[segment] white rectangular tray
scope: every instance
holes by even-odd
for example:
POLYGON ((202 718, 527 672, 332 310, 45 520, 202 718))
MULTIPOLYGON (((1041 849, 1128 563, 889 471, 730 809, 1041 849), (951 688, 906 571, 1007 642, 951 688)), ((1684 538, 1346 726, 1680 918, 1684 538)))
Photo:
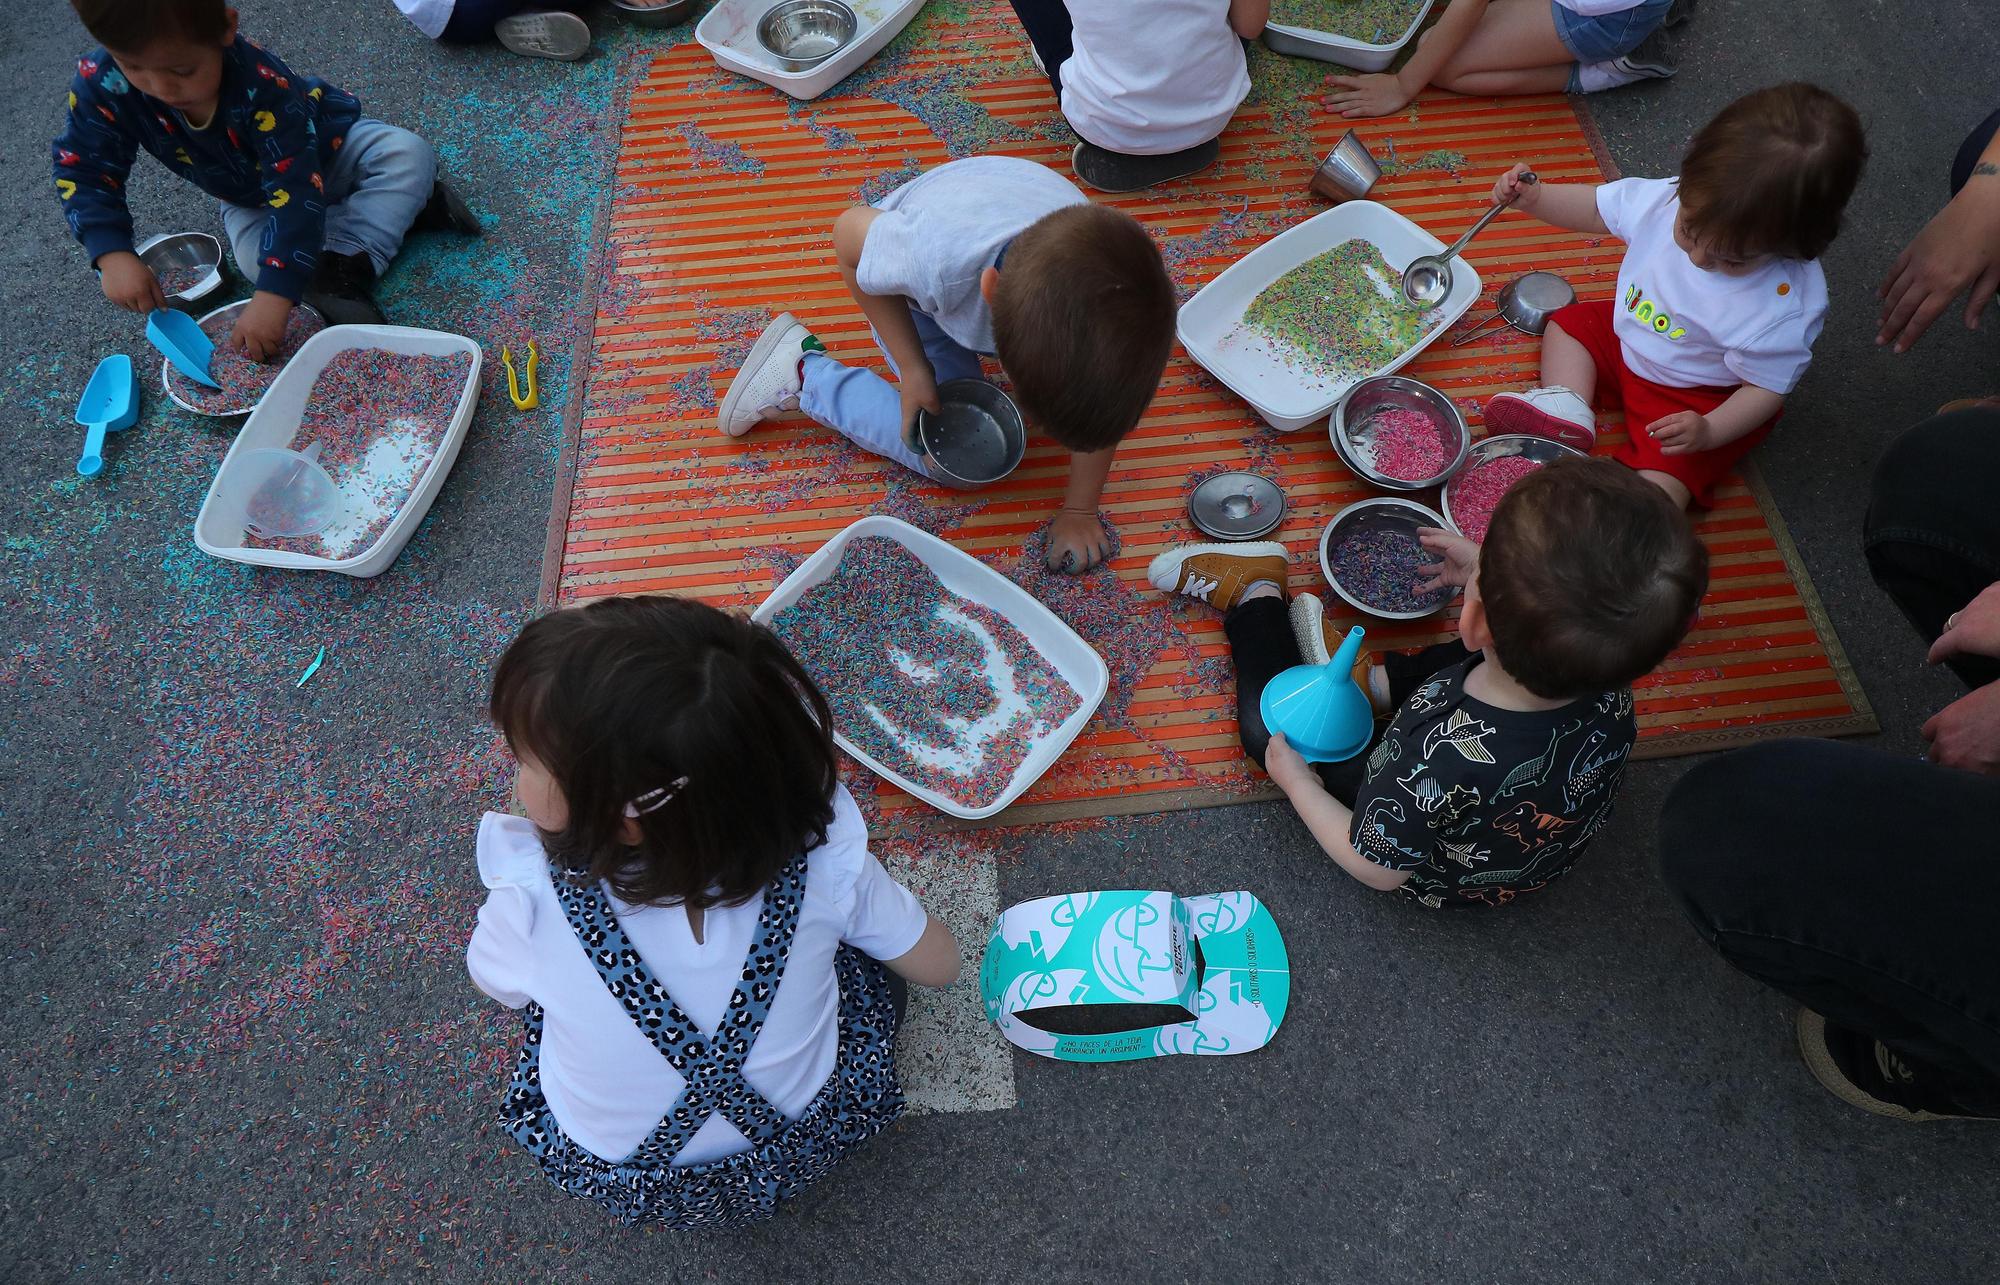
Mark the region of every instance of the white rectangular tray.
POLYGON ((970 820, 984 819, 1003 810, 1045 773, 1064 752, 1096 710, 1108 690, 1108 669, 1096 651, 1047 607, 1008 578, 946 542, 896 518, 878 514, 866 516, 843 530, 790 574, 753 613, 753 619, 765 624, 814 586, 832 577, 849 542, 860 537, 879 536, 895 540, 922 561, 948 591, 999 613, 1019 629, 1080 696, 1079 708, 1032 749, 998 797, 983 807, 969 808, 900 774, 867 754, 835 727, 834 738, 846 752, 907 793, 952 816, 970 820))
POLYGON ((482 362, 481 348, 469 338, 447 332, 398 326, 346 325, 330 327, 311 337, 275 379, 234 440, 213 481, 193 528, 197 547, 211 556, 267 567, 332 571, 364 579, 386 570, 416 530, 451 469, 477 406, 482 362), (287 447, 293 442, 315 379, 331 359, 344 350, 373 348, 402 353, 442 356, 470 353, 471 365, 452 420, 433 457, 402 509, 372 544, 349 558, 335 560, 283 550, 246 547, 243 494, 223 488, 224 479, 246 452, 261 447, 287 447))
POLYGON ((1334 63, 1363 72, 1385 71, 1418 31, 1433 6, 1434 0, 1425 0, 1406 30, 1387 43, 1374 43, 1323 31, 1276 22, 1268 22, 1263 37, 1266 46, 1274 52, 1334 63))
POLYGON ((1482 287, 1478 273, 1461 257, 1452 259, 1452 288, 1436 310, 1439 323, 1430 336, 1378 370, 1345 380, 1323 377, 1287 361, 1278 348, 1241 324, 1245 311, 1262 291, 1289 270, 1352 238, 1372 242, 1396 274, 1421 255, 1440 253, 1445 245, 1407 218, 1378 203, 1366 200, 1345 202, 1280 233, 1227 268, 1179 309, 1177 335, 1192 358, 1248 403, 1273 427, 1290 432, 1328 415, 1343 394, 1360 379, 1397 371, 1447 330, 1479 297, 1482 287))
POLYGON ((757 79, 801 100, 815 99, 864 64, 910 22, 925 0, 847 0, 857 20, 855 40, 822 63, 802 71, 787 70, 760 44, 756 29, 761 17, 782 0, 719 0, 695 27, 695 38, 723 68, 757 79))

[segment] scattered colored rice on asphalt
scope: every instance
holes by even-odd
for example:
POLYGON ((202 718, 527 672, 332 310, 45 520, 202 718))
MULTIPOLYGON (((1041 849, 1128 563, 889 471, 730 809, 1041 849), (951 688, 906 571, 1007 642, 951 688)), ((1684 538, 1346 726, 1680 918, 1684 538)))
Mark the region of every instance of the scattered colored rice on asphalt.
POLYGON ((1399 527, 1363 524, 1352 529, 1328 552, 1331 569, 1341 588, 1359 600, 1380 610, 1396 612, 1428 611, 1441 605, 1449 590, 1420 591, 1417 586, 1425 576, 1421 569, 1437 560, 1423 548, 1414 531, 1399 527))
POLYGON ((1493 514, 1503 496, 1514 484, 1543 466, 1540 462, 1518 454, 1491 460, 1461 474, 1449 483, 1449 498, 1453 517, 1465 538, 1482 543, 1493 514))
POLYGON ((1428 416, 1419 411, 1399 408, 1386 408, 1376 412, 1363 425, 1354 439, 1371 466, 1382 475, 1410 483, 1434 478, 1444 470, 1449 458, 1443 437, 1428 416))
POLYGON ((470 354, 439 356, 399 353, 383 349, 349 349, 334 356, 317 376, 290 448, 301 451, 317 444, 318 459, 342 493, 341 513, 327 530, 313 536, 276 538, 245 534, 246 547, 284 550, 338 561, 369 549, 405 506, 449 430, 471 368, 470 354))
POLYGON ((1271 9, 1270 21, 1281 24, 1377 44, 1392 42, 1401 37, 1414 22, 1424 0, 1276 0, 1271 9))
POLYGON ((169 364, 165 367, 168 386, 174 395, 191 406, 212 414, 246 413, 255 407, 276 377, 307 340, 326 326, 322 318, 315 312, 300 306, 292 310, 278 351, 269 362, 259 362, 226 342, 241 310, 215 315, 201 323, 203 331, 216 343, 209 371, 221 388, 211 389, 188 378, 169 364))
POLYGON ((979 808, 999 798, 1032 750, 1080 707, 1081 697, 1014 624, 994 610, 951 593, 916 555, 892 538, 864 536, 848 544, 834 573, 772 618, 771 626, 827 695, 838 731, 866 754, 893 771, 966 807, 979 808))
POLYGON ((1352 380, 1378 371, 1423 341, 1442 322, 1442 309, 1420 310, 1407 303, 1401 293, 1401 272, 1391 268, 1373 243, 1359 238, 1347 241, 1289 270, 1259 293, 1244 313, 1243 324, 1281 349, 1292 362, 1330 379, 1352 380))

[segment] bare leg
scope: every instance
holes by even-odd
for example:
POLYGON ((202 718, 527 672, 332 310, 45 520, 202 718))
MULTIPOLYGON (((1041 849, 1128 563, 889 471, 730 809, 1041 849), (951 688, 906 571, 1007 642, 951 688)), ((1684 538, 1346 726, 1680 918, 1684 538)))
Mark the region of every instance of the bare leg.
POLYGON ((1558 93, 1567 89, 1574 64, 1566 63, 1562 65, 1519 69, 1457 72, 1448 67, 1435 82, 1439 87, 1462 94, 1488 96, 1558 93))
POLYGON ((1691 501, 1691 492, 1687 486, 1679 480, 1665 473, 1647 469, 1639 469, 1639 475, 1659 487, 1681 508, 1685 510, 1691 501))
POLYGON ((1582 343, 1569 335, 1557 324, 1550 323, 1545 330, 1541 352, 1541 382, 1543 386, 1558 385, 1569 388, 1587 403, 1593 402, 1597 373, 1595 361, 1582 343))
MULTIPOLYGON (((1560 67, 1562 78, 1553 85, 1555 91, 1564 87, 1574 56, 1557 35, 1549 0, 1493 0, 1469 36, 1434 80, 1440 85, 1459 89, 1461 77, 1479 73, 1530 71, 1541 75, 1560 67)), ((1461 92, 1542 92, 1547 79, 1537 79, 1527 88, 1510 90, 1496 86, 1474 89, 1466 87, 1461 92)))

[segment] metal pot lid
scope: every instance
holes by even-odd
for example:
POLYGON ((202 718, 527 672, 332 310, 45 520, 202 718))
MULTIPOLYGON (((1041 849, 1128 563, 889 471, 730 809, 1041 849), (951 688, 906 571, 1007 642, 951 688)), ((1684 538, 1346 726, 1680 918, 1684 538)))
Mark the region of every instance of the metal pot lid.
POLYGON ((1507 288, 1513 299, 1526 307, 1546 313, 1555 311, 1576 301, 1576 293, 1567 281, 1557 274, 1546 271, 1534 271, 1523 275, 1507 288))
POLYGON ((1233 472, 1210 477, 1196 487, 1190 496, 1189 511, 1194 525, 1204 533, 1220 540, 1246 540, 1261 537, 1276 529, 1282 521, 1286 505, 1284 494, 1276 483, 1260 475, 1243 472, 1233 472))

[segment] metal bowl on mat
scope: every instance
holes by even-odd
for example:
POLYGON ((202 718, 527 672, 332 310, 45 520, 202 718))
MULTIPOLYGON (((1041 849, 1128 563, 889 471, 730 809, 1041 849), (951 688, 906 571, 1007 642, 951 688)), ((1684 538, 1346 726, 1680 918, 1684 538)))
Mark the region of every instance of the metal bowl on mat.
POLYGON ((956 489, 972 489, 999 481, 1018 467, 1025 453, 1025 425, 1019 410, 1005 392, 984 380, 968 378, 947 381, 937 387, 942 409, 937 415, 920 409, 915 420, 918 440, 933 479, 956 489))
MULTIPOLYGON (((246 415, 254 410, 261 396, 248 404, 233 406, 227 409, 211 409, 198 406, 183 398, 175 389, 173 379, 170 375, 171 364, 163 359, 161 365, 162 387, 171 401, 182 409, 194 414, 215 417, 228 417, 246 415)), ((197 318, 197 323, 205 326, 211 319, 219 317, 232 317, 248 305, 249 300, 241 300, 215 309, 197 318)), ((310 305, 300 303, 294 307, 311 320, 324 320, 310 305)), ((276 375, 280 367, 273 367, 273 379, 276 375)))
MULTIPOLYGON (((1414 544, 1419 527, 1443 528, 1447 524, 1435 510, 1401 497, 1377 497, 1348 505, 1336 513, 1323 532, 1320 543, 1320 560, 1327 582, 1344 602, 1369 615, 1388 620, 1417 620, 1433 614, 1452 600, 1455 591, 1446 589, 1419 599, 1412 591, 1403 593, 1412 602, 1407 606, 1372 600, 1364 584, 1343 582, 1339 570, 1336 552, 1348 538, 1390 536, 1405 537, 1414 544)), ((1410 579, 1412 584, 1418 578, 1413 566, 1410 579)))
POLYGON ((1465 456, 1463 464, 1440 491, 1440 504, 1445 521, 1451 530, 1464 535, 1464 530, 1454 512, 1454 494, 1462 479, 1481 466, 1495 460, 1512 456, 1522 456, 1544 465, 1568 457, 1583 457, 1585 453, 1565 444, 1537 436, 1517 434, 1487 437, 1474 444, 1465 456))
POLYGON ((1234 541, 1260 539, 1277 529, 1284 517, 1286 506, 1284 493, 1276 483, 1258 474, 1243 472, 1230 472, 1209 477, 1194 488, 1190 496, 1189 507, 1191 522, 1203 533, 1217 540, 1234 541))
POLYGON ((1447 395, 1420 381, 1397 374, 1367 378, 1352 386, 1335 407, 1328 424, 1332 443, 1343 462, 1358 476, 1376 487, 1393 491, 1413 492, 1435 486, 1452 475, 1466 458, 1470 445, 1470 433, 1462 413, 1447 395), (1380 469, 1371 440, 1375 417, 1385 411, 1410 411, 1423 416, 1440 438, 1445 461, 1442 467, 1428 476, 1411 479, 1394 477, 1380 469))
POLYGON ((187 311, 219 291, 224 283, 221 246, 217 237, 205 233, 191 232, 156 235, 135 247, 135 253, 160 281, 169 305, 187 311))
POLYGON ((678 25, 691 16, 696 0, 657 0, 649 5, 641 0, 610 0, 611 6, 619 16, 637 25, 653 27, 666 27, 678 25))
POLYGON ((807 71, 852 43, 859 25, 854 10, 840 0, 784 0, 764 14, 757 26, 757 36, 762 46, 788 71, 807 71))

